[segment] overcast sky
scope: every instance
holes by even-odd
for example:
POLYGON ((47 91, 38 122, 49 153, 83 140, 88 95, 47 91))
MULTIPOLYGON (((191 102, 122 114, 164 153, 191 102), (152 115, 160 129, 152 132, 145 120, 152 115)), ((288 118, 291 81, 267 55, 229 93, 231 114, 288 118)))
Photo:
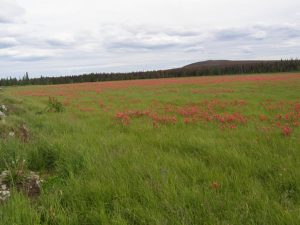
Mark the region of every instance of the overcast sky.
POLYGON ((210 59, 269 59, 292 58, 300 57, 300 0, 294 0, 191 0, 53 0, 0 0, 0 77, 11 76, 22 76, 27 70, 30 76, 77 74, 91 72, 111 72, 162 69, 182 66, 189 63, 210 59))

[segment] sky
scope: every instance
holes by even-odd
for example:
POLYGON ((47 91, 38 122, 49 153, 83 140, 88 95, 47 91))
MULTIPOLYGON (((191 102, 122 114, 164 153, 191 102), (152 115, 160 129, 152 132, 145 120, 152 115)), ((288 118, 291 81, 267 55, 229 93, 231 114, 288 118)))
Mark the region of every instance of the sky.
POLYGON ((190 0, 54 0, 0 0, 0 77, 22 77, 27 71, 30 77, 70 75, 94 72, 121 72, 163 69, 178 67, 194 62, 215 59, 230 59, 234 60, 251 59, 283 59, 300 57, 300 0, 294 0, 190 0))

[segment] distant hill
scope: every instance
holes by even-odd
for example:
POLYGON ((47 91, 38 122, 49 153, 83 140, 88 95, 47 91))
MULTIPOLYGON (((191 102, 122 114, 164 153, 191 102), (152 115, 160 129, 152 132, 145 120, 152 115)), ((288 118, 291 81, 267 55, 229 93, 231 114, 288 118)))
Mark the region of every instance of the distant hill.
POLYGON ((182 67, 184 69, 196 69, 212 67, 222 67, 240 65, 245 65, 263 63, 267 63, 276 62, 280 60, 241 60, 237 61, 229 60, 206 60, 208 61, 203 61, 190 64, 182 67))
POLYGON ((40 84, 38 85, 75 83, 90 82, 109 81, 124 80, 147 79, 178 77, 205 76, 211 75, 242 74, 264 73, 285 72, 291 72, 300 71, 300 60, 296 59, 290 59, 286 60, 274 60, 266 61, 254 60, 242 61, 220 60, 211 60, 194 63, 178 68, 166 70, 148 71, 142 71, 122 73, 94 73, 78 75, 73 75, 57 77, 51 77, 29 78, 27 73, 22 79, 11 78, 1 79, 0 82, 0 86, 23 85, 31 85, 40 84))

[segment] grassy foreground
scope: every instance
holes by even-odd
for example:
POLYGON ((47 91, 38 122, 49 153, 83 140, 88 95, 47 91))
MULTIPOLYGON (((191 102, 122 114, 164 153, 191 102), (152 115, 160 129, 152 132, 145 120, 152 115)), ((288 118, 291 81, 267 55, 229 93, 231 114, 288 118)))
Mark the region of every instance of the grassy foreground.
POLYGON ((300 74, 286 75, 288 79, 276 79, 283 74, 262 75, 265 79, 248 79, 255 76, 215 78, 188 78, 192 82, 158 83, 152 84, 153 81, 143 81, 144 85, 130 85, 131 81, 105 84, 96 88, 91 84, 47 86, 32 86, 5 88, 0 95, 0 102, 8 107, 9 111, 5 121, 1 120, 0 161, 0 172, 13 167, 12 162, 25 159, 26 170, 38 172, 43 180, 41 194, 34 198, 29 198, 12 188, 11 197, 4 203, 0 205, 0 224, 6 225, 65 224, 152 224, 300 224, 300 74), (64 104, 64 113, 45 112, 49 96, 54 96, 64 104), (19 127, 25 125, 28 130, 28 136, 17 135, 19 127), (14 130, 16 135, 7 135, 14 130))

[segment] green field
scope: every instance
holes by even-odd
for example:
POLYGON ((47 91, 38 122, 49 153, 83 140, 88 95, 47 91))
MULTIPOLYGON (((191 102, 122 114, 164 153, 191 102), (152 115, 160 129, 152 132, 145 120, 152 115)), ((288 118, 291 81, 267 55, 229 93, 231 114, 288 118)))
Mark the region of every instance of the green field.
POLYGON ((4 88, 0 93, 0 102, 8 108, 7 116, 1 120, 0 173, 5 170, 18 171, 10 183, 11 198, 0 204, 0 225, 26 225, 45 224, 54 225, 74 224, 87 225, 110 224, 171 224, 261 224, 300 224, 300 74, 271 74, 260 76, 265 79, 256 79, 259 75, 191 78, 178 78, 178 82, 158 81, 134 81, 48 86, 29 86, 4 88), (43 181, 41 185, 41 194, 29 198, 17 188, 16 179, 22 179, 18 172, 21 166, 22 174, 28 174, 30 170, 38 173, 43 181), (54 112, 56 108, 49 105, 49 96, 54 97, 63 104, 64 112, 54 112))

